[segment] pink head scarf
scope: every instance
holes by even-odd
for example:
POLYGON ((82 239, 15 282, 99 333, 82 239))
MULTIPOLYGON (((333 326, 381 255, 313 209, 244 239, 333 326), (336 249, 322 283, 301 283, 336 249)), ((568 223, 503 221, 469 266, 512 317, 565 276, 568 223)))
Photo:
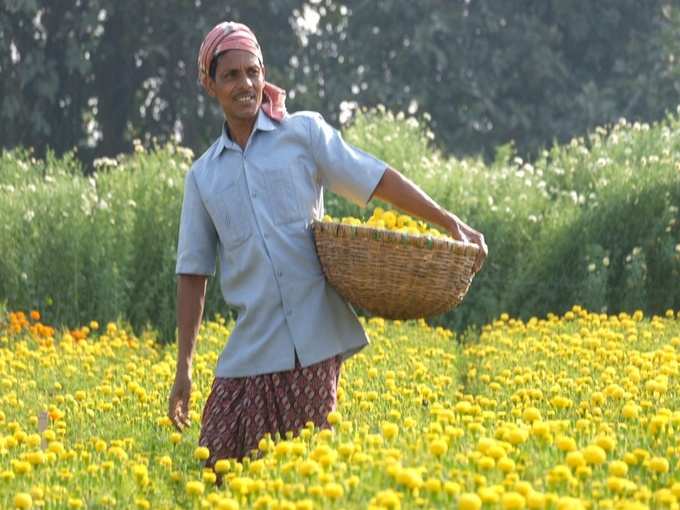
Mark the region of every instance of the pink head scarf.
MULTIPOLYGON (((203 41, 199 50, 198 60, 199 80, 206 89, 209 78, 210 66, 214 57, 220 53, 229 50, 243 50, 254 54, 263 65, 262 52, 254 34, 246 25, 234 22, 222 22, 216 26, 208 33, 203 41)), ((285 90, 265 81, 261 108, 270 118, 279 121, 286 115, 285 98, 285 90)))

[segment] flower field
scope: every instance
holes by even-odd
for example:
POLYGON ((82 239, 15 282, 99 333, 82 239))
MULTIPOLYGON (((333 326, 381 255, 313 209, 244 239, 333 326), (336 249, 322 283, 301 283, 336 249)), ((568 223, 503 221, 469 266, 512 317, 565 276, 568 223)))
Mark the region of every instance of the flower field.
POLYGON ((371 319, 365 323, 373 344, 343 365, 338 410, 329 417, 333 430, 303 430, 299 437, 260 441, 260 455, 242 463, 224 461, 215 465, 225 483, 215 486, 216 474, 201 467, 207 452, 197 447, 199 413, 207 397, 215 362, 231 326, 221 318, 203 324, 194 364, 193 425, 182 434, 175 431, 165 416, 168 392, 174 376, 175 346, 162 347, 151 334, 136 337, 122 324, 91 323, 72 331, 58 331, 41 323, 39 313, 0 313, 0 508, 115 508, 318 509, 503 508, 606 509, 680 508, 680 315, 668 310, 664 317, 592 314, 576 306, 566 314, 523 322, 503 316, 483 328, 480 337, 461 346, 452 332, 417 322, 402 323, 371 319))

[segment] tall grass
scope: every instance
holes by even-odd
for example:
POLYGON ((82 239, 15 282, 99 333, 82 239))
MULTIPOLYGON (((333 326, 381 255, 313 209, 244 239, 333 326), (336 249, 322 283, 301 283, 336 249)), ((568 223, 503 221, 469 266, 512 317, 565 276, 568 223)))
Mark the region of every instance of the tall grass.
MULTIPOLYGON (((526 163, 516 156, 511 145, 499 147, 494 163, 449 157, 434 149, 426 118, 416 119, 378 109, 360 113, 344 132, 345 139, 378 156, 414 180, 439 203, 485 234, 490 251, 486 266, 476 278, 466 300, 458 309, 433 321, 455 328, 484 324, 504 311, 522 317, 566 312, 574 303, 607 312, 642 310, 653 313, 680 306, 680 120, 676 114, 655 125, 621 123, 599 128, 587 137, 544 151, 536 161, 526 163)), ((4 151, 0 160, 0 301, 5 300, 15 309, 37 309, 52 323, 75 325, 94 319, 102 322, 124 318, 137 328, 150 325, 159 329, 164 340, 174 337, 175 261, 178 223, 184 175, 194 156, 186 149, 170 145, 145 150, 138 144, 133 154, 97 161, 94 174, 85 178, 74 154, 38 161, 26 150, 4 151)), ((328 192, 325 207, 334 216, 370 214, 328 192)), ((227 313, 215 281, 210 281, 207 314, 227 313)))

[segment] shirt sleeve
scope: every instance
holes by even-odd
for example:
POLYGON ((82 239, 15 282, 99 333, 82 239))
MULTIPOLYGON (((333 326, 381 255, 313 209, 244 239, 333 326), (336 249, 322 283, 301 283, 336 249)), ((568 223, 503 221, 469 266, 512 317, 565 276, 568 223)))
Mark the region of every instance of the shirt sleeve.
POLYGON ((189 171, 185 178, 184 194, 180 221, 176 268, 176 274, 194 274, 211 275, 215 273, 216 263, 217 234, 213 223, 200 196, 193 172, 189 171))
POLYGON ((332 191, 346 198, 361 207, 366 206, 383 175, 387 167, 386 163, 363 151, 345 142, 340 133, 326 122, 319 113, 310 118, 311 122, 310 133, 313 154, 321 176, 322 184, 332 191))

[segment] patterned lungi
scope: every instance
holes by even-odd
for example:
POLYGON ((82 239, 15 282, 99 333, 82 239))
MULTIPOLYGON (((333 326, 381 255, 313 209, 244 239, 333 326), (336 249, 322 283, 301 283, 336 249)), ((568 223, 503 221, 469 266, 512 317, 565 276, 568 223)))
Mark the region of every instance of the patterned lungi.
POLYGON ((294 370, 237 378, 215 378, 203 411, 199 445, 209 448, 210 454, 205 466, 212 467, 218 459, 241 459, 257 448, 261 438, 268 432, 273 439, 278 432, 282 438, 290 431, 296 434, 311 420, 317 428, 328 428, 327 415, 336 408, 337 389, 341 365, 341 356, 336 356, 305 368, 301 367, 297 357, 294 370))

